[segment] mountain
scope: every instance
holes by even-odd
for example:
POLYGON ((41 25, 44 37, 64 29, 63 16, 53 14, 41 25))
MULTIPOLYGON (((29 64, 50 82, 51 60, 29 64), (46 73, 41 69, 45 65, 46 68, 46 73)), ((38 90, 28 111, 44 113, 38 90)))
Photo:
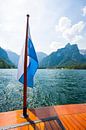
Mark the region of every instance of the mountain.
POLYGON ((86 49, 81 49, 80 52, 82 55, 86 55, 86 49))
POLYGON ((44 58, 48 55, 42 52, 37 52, 37 55, 39 63, 44 59, 42 58, 44 58))
POLYGON ((86 59, 86 49, 81 49, 80 51, 80 55, 81 53, 86 59))
POLYGON ((18 66, 19 56, 19 55, 14 52, 13 52, 9 50, 7 50, 7 53, 9 58, 12 62, 12 64, 13 62, 16 67, 18 66))
POLYGON ((14 68, 15 66, 14 65, 10 60, 8 56, 6 51, 2 48, 0 46, 0 68, 14 68))
POLYGON ((52 67, 57 68, 62 68, 63 66, 63 68, 67 67, 71 67, 69 68, 76 66, 86 65, 86 58, 81 54, 80 54, 77 44, 70 45, 72 44, 68 43, 64 48, 59 49, 55 52, 52 53, 48 56, 44 58, 41 62, 39 66, 41 67, 39 68, 54 68, 52 67))
MULTIPOLYGON (((16 67, 18 66, 19 56, 19 55, 14 52, 13 52, 9 50, 7 50, 7 53, 9 58, 12 62, 13 63, 14 63, 16 67)), ((42 52, 37 52, 37 55, 39 63, 44 59, 42 58, 44 58, 48 55, 42 52)))

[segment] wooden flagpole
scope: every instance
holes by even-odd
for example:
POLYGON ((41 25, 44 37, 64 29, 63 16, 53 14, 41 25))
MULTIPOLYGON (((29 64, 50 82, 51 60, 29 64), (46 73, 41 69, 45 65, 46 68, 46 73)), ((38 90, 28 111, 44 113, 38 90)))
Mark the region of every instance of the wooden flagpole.
POLYGON ((25 46, 25 50, 24 61, 24 83, 23 96, 23 115, 25 118, 28 117, 27 110, 27 51, 28 37, 28 27, 29 19, 29 15, 27 15, 27 19, 26 32, 25 46))

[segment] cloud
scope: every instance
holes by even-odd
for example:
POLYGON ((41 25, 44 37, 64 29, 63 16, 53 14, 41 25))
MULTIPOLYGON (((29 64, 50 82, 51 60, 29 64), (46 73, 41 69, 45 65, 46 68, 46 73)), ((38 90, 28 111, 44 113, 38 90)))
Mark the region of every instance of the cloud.
POLYGON ((84 21, 80 21, 77 23, 73 25, 72 26, 72 21, 67 17, 61 17, 59 20, 58 25, 56 25, 56 31, 61 33, 62 37, 68 41, 69 42, 78 42, 82 39, 82 35, 81 35, 83 30, 84 30, 86 23, 84 21))
POLYGON ((62 32, 66 30, 68 28, 70 28, 71 24, 71 20, 69 18, 65 17, 61 17, 59 20, 58 26, 57 24, 56 27, 56 31, 58 31, 62 32))
MULTIPOLYGON (((43 5, 43 1, 37 0, 34 3, 34 0, 13 0, 15 1, 9 0, 5 0, 5 2, 3 1, 0 2, 0 43, 1 47, 6 48, 8 47, 8 49, 12 50, 20 54, 22 47, 25 42, 26 24, 26 14, 29 13, 31 17, 30 16, 31 31, 31 35, 33 39, 35 45, 37 49, 39 48, 38 45, 38 38, 40 34, 39 32, 40 32, 42 20, 45 13, 45 6, 43 5), (5 46, 5 41, 7 44, 7 46, 5 46)), ((44 29, 44 25, 42 23, 42 29, 44 29)))
POLYGON ((84 6, 82 10, 83 16, 86 16, 86 6, 84 6))
POLYGON ((53 41, 50 45, 51 50, 56 51, 58 49, 63 47, 63 44, 61 42, 53 41))
POLYGON ((76 35, 73 42, 78 42, 79 43, 83 38, 84 37, 80 35, 76 35))

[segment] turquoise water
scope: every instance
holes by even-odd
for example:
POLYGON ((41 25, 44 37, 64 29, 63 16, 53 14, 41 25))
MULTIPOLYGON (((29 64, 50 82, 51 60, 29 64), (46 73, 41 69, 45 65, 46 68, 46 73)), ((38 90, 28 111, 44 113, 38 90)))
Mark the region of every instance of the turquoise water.
MULTIPOLYGON (((33 89, 29 89, 28 87, 28 97, 27 101, 28 103, 28 107, 32 108, 34 107, 47 106, 61 104, 65 104, 82 103, 86 103, 86 70, 59 70, 45 69, 40 70, 42 69, 38 70, 35 76, 34 87, 33 89)), ((23 100, 23 88, 22 84, 17 81, 17 70, 15 69, 0 69, 0 112, 3 111, 7 111, 11 110, 20 109, 22 108, 23 100)))

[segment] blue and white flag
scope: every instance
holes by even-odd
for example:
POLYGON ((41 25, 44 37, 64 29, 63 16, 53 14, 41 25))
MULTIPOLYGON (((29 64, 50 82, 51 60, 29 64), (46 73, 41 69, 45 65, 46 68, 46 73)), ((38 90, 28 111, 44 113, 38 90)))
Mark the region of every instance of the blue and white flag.
MULTIPOLYGON (((29 87, 33 87, 33 79, 35 74, 38 67, 38 61, 36 53, 31 39, 30 32, 30 28, 28 28, 28 33, 29 31, 28 36, 27 51, 27 86, 29 87)), ((25 43, 21 53, 18 66, 18 80, 22 83, 24 84, 24 62, 25 48, 25 43)))

